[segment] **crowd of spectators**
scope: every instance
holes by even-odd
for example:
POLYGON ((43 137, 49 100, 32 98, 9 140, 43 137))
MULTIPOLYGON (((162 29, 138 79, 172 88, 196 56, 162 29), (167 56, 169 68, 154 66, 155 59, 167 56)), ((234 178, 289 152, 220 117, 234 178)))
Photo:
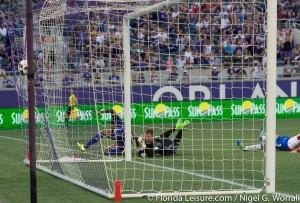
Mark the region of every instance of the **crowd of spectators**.
MULTIPOLYGON (((174 6, 143 16, 130 22, 130 44, 131 68, 136 71, 132 77, 132 82, 143 83, 150 82, 155 83, 164 82, 160 76, 156 71, 165 71, 170 75, 165 79, 165 82, 190 82, 193 75, 189 76, 189 70, 203 68, 209 69, 208 79, 218 80, 225 70, 228 79, 238 79, 246 77, 257 78, 264 78, 266 58, 266 44, 265 19, 262 14, 263 9, 256 8, 262 5, 252 0, 237 1, 233 2, 226 0, 195 0, 195 1, 174 6)), ((98 83, 105 80, 110 84, 119 84, 120 80, 118 69, 122 69, 124 65, 123 53, 122 22, 123 15, 131 11, 126 9, 122 10, 118 9, 104 10, 100 9, 87 13, 81 12, 65 15, 64 35, 68 42, 63 51, 67 53, 65 59, 67 67, 62 77, 62 84, 69 87, 76 82, 75 74, 80 74, 84 83, 89 84, 93 82, 98 83), (103 78, 103 72, 108 72, 103 78)), ((300 45, 293 43, 293 33, 289 30, 284 30, 277 43, 277 60, 285 63, 282 75, 284 77, 291 77, 300 73, 299 65, 300 57, 300 45)), ((37 73, 36 86, 39 86, 41 81, 45 80, 49 82, 53 81, 53 62, 60 59, 53 52, 43 53, 43 50, 36 50, 36 58, 39 72, 37 73)), ((300 20, 300 3, 296 0, 285 1, 279 0, 278 5, 278 19, 300 20)), ((91 6, 106 7, 99 2, 87 1, 74 1, 68 0, 67 7, 74 8, 91 6)), ((8 39, 4 48, 0 43, 0 63, 2 54, 6 58, 9 64, 8 39)), ((44 0, 34 0, 34 9, 40 9, 44 4, 44 0)), ((1 43, 5 36, 1 30, 4 26, 0 22, 0 37, 1 43)), ((54 21, 45 21, 47 27, 54 21)))
POLYGON ((283 0, 279 0, 278 3, 278 13, 277 17, 279 20, 286 19, 294 21, 299 20, 300 20, 300 2, 297 0, 288 0, 290 1, 283 0))
POLYGON ((12 8, 9 0, 0 0, 0 78, 2 75, 3 79, 2 86, 4 88, 10 88, 14 87, 14 85, 12 77, 11 78, 12 72, 11 51, 11 47, 8 32, 8 27, 5 25, 4 20, 5 17, 15 17, 15 13, 16 13, 15 9, 12 8))

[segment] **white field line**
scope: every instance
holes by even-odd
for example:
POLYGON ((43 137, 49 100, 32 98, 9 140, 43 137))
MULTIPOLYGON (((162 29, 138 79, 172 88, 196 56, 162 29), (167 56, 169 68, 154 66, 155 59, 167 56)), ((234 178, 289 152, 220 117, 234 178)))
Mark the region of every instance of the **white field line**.
MULTIPOLYGON (((243 184, 228 180, 217 178, 201 174, 194 173, 189 171, 186 171, 178 169, 171 168, 163 166, 154 165, 154 164, 145 163, 137 161, 130 161, 138 164, 152 167, 174 171, 182 173, 187 174, 198 177, 215 181, 217 181, 233 185, 243 187, 254 190, 255 189, 260 189, 255 187, 244 184, 243 184)), ((6 136, 0 136, 0 138, 12 140, 22 142, 24 141, 21 139, 8 137, 6 136)), ((288 194, 275 192, 274 194, 284 196, 290 197, 293 195, 288 194)))

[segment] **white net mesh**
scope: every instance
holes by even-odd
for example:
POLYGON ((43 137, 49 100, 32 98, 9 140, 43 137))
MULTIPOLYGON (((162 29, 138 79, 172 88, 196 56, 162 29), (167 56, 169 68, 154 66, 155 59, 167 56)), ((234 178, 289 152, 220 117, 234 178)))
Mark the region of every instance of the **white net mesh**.
MULTIPOLYGON (((259 7, 262 2, 248 1, 222 1, 216 0, 171 2, 163 7, 152 7, 149 11, 148 7, 160 1, 110 1, 46 1, 40 13, 37 26, 39 30, 36 48, 38 68, 36 78, 36 93, 39 115, 41 119, 38 136, 38 164, 40 168, 65 178, 99 193, 113 194, 113 183, 119 178, 123 184, 123 194, 165 193, 172 192, 254 190, 264 188, 264 151, 243 153, 236 146, 236 140, 240 139, 248 143, 253 143, 257 140, 260 128, 264 126, 265 100, 254 101, 255 96, 249 95, 256 79, 264 79, 265 47, 265 11, 259 7), (174 131, 177 120, 181 118, 192 122, 185 129, 174 132, 174 135, 164 134, 172 140, 182 132, 182 136, 175 155, 140 158, 132 141, 132 161, 124 162, 122 152, 104 154, 112 144, 122 145, 123 138, 110 139, 104 136, 119 134, 108 130, 111 117, 111 113, 94 114, 94 110, 112 109, 124 120, 124 93, 123 84, 132 81, 131 131, 136 136, 140 136, 149 128, 154 129, 154 135, 158 136, 169 130, 174 131), (139 10, 137 16, 132 15, 130 22, 130 53, 123 53, 123 33, 123 16, 139 10), (130 54, 131 78, 123 78, 124 56, 130 54), (76 105, 70 105, 70 93, 73 89, 77 101, 76 105), (80 152, 77 148, 77 143, 85 144, 86 152, 80 152)), ((265 88, 264 82, 258 82, 259 90, 264 92, 265 88)), ((19 95, 24 95, 18 88, 19 95)))

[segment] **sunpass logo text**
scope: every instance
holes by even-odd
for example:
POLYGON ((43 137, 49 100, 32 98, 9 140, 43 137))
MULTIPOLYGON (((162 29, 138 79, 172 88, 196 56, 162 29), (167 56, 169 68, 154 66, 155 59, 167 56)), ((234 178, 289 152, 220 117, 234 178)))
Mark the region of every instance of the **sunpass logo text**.
MULTIPOLYGON (((92 111, 90 110, 79 110, 78 108, 77 116, 78 120, 84 121, 88 121, 92 120, 92 111)), ((65 112, 63 111, 57 111, 56 114, 57 122, 64 122, 65 116, 65 112)))
POLYGON ((195 118, 199 117, 214 116, 222 116, 223 114, 223 106, 221 105, 212 105, 206 102, 201 102, 199 106, 193 106, 191 105, 188 107, 189 117, 195 118))
POLYGON ((3 124, 4 120, 3 122, 3 114, 0 114, 0 125, 3 124))
POLYGON ((166 106, 164 111, 161 112, 161 115, 158 115, 157 111, 152 107, 145 107, 144 110, 144 115, 146 119, 149 118, 165 117, 166 118, 179 118, 180 116, 180 108, 178 107, 168 107, 166 106))

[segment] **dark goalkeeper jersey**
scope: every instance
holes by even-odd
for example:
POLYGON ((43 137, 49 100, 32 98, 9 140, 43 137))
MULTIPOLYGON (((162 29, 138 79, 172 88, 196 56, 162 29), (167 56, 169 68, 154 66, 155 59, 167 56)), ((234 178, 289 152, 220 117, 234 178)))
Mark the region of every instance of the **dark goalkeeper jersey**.
POLYGON ((146 144, 146 149, 141 151, 141 153, 146 153, 147 157, 153 157, 157 154, 164 155, 168 155, 175 154, 175 149, 174 145, 173 140, 171 140, 167 138, 163 138, 159 136, 154 138, 154 143, 152 144, 146 144))

